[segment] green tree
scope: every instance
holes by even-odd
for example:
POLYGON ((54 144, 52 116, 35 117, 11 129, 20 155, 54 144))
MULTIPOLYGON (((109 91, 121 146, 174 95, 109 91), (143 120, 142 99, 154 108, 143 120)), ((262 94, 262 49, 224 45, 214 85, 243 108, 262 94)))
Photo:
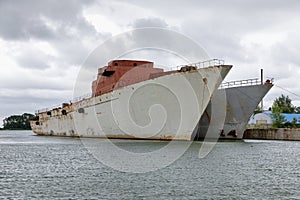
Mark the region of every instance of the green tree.
POLYGON ((34 115, 27 113, 25 113, 21 115, 13 115, 4 119, 3 122, 3 129, 12 130, 29 130, 31 129, 29 121, 34 118, 34 115))
POLYGON ((259 106, 257 106, 256 109, 255 109, 253 114, 262 113, 263 111, 261 107, 259 106))
POLYGON ((300 114, 300 107, 298 106, 299 107, 295 107, 295 113, 300 114))
POLYGON ((287 121, 283 115, 280 114, 283 113, 300 113, 300 107, 296 107, 292 104, 292 100, 287 96, 284 96, 282 93, 282 95, 274 100, 272 107, 272 113, 273 123, 273 127, 283 128, 284 127, 293 128, 297 126, 297 120, 295 117, 292 122, 287 122, 287 121))
POLYGON ((275 109, 275 112, 284 113, 295 113, 296 109, 294 105, 293 107, 292 100, 288 97, 290 96, 284 96, 283 93, 280 97, 276 98, 274 102, 273 103, 272 108, 272 112, 273 114, 275 109))
POLYGON ((284 123, 282 127, 285 128, 296 128, 297 126, 297 118, 292 118, 294 119, 290 122, 288 121, 284 123))
POLYGON ((291 123, 291 128, 296 128, 297 126, 297 120, 298 122, 297 118, 294 117, 291 123))
POLYGON ((276 106, 275 107, 273 103, 272 112, 272 126, 275 128, 283 128, 285 123, 286 123, 286 120, 284 116, 282 114, 281 116, 281 111, 280 107, 276 106))

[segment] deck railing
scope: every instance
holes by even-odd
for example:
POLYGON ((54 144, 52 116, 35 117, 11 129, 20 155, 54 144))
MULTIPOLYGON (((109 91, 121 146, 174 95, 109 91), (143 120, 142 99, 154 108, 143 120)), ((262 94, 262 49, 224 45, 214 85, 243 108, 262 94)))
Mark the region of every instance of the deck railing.
MULTIPOLYGON (((72 101, 71 100, 67 102, 70 103, 77 102, 91 97, 93 95, 90 93, 88 93, 77 97, 74 97, 72 101)), ((49 111, 55 108, 61 108, 62 106, 62 102, 61 104, 55 105, 51 107, 44 108, 37 110, 35 110, 36 115, 38 113, 45 112, 49 111)))
POLYGON ((254 79, 239 80, 227 82, 223 82, 220 86, 219 88, 223 89, 228 88, 235 87, 244 86, 259 85, 261 84, 261 80, 257 78, 252 78, 254 79))
POLYGON ((50 108, 49 107, 36 110, 35 113, 36 114, 43 112, 46 112, 55 108, 63 107, 62 106, 62 104, 57 104, 59 105, 56 105, 50 108))
POLYGON ((73 98, 73 102, 77 102, 91 97, 93 95, 90 93, 89 93, 76 97, 73 98))
POLYGON ((199 61, 201 62, 194 63, 183 65, 181 65, 177 66, 177 70, 181 68, 182 67, 190 66, 192 67, 201 68, 210 67, 224 65, 225 61, 224 60, 216 59, 210 59, 212 60, 199 61))

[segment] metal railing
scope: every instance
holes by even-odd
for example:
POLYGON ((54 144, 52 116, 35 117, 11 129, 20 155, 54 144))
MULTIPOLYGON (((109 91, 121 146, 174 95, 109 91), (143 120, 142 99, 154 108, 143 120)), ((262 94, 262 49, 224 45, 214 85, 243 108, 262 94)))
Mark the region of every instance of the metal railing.
POLYGON ((48 111, 48 108, 43 108, 41 109, 35 110, 35 114, 38 114, 39 113, 48 111))
MULTIPOLYGON (((77 97, 74 97, 72 101, 70 100, 65 102, 71 103, 69 104, 73 103, 78 102, 85 99, 89 98, 93 95, 90 93, 88 93, 77 97)), ((36 110, 35 111, 36 114, 43 112, 46 112, 51 110, 55 108, 61 108, 62 106, 62 102, 61 104, 53 105, 55 106, 40 109, 36 110)))
POLYGON ((222 89, 234 87, 244 86, 259 85, 261 84, 261 80, 257 78, 252 78, 254 79, 239 80, 227 82, 223 82, 220 86, 219 88, 222 89))
POLYGON ((56 105, 51 108, 48 107, 46 108, 39 109, 35 111, 36 114, 49 111, 55 108, 58 108, 62 106, 62 104, 58 104, 56 105))
POLYGON ((177 66, 177 69, 180 69, 182 67, 190 66, 198 68, 201 68, 210 67, 224 65, 225 61, 224 60, 216 59, 212 59, 210 60, 202 61, 195 63, 188 64, 184 65, 181 65, 177 66))
POLYGON ((88 93, 77 97, 74 97, 72 102, 77 102, 91 97, 92 95, 92 93, 88 93))

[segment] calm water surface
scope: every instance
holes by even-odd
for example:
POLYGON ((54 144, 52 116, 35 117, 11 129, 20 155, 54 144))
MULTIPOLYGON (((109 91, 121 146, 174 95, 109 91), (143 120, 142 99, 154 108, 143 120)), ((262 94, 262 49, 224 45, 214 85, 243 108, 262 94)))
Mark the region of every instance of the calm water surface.
MULTIPOLYGON (((140 174, 120 172, 104 165, 90 154, 78 138, 67 138, 34 136, 31 131, 0 131, 0 199, 300 199, 300 142, 264 141, 226 142, 219 142, 208 156, 203 159, 198 158, 201 142, 194 142, 182 157, 169 166, 159 170, 140 174)), ((122 140, 113 141, 128 150, 144 152, 154 150, 167 144, 167 142, 122 140)))

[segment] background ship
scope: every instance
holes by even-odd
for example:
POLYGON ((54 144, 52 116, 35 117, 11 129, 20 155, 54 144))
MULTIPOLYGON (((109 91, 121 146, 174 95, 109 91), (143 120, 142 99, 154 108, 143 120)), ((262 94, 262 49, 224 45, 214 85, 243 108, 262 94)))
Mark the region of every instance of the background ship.
POLYGON ((49 110, 38 111, 36 119, 31 121, 32 130, 39 135, 71 136, 90 137, 125 138, 143 139, 190 140, 193 132, 200 118, 207 106, 212 96, 223 80, 231 68, 231 65, 226 65, 221 61, 214 59, 215 60, 180 66, 179 70, 168 71, 166 72, 159 68, 153 68, 153 63, 147 61, 125 60, 114 60, 108 63, 105 67, 98 69, 98 73, 97 80, 93 81, 92 86, 92 96, 82 100, 68 104, 65 103, 60 107, 49 110))
POLYGON ((193 133, 193 139, 196 140, 210 139, 214 140, 219 139, 242 139, 247 124, 250 118, 254 111, 267 93, 272 88, 273 84, 268 80, 264 83, 258 79, 250 79, 246 80, 234 81, 223 83, 213 96, 210 102, 193 133))

